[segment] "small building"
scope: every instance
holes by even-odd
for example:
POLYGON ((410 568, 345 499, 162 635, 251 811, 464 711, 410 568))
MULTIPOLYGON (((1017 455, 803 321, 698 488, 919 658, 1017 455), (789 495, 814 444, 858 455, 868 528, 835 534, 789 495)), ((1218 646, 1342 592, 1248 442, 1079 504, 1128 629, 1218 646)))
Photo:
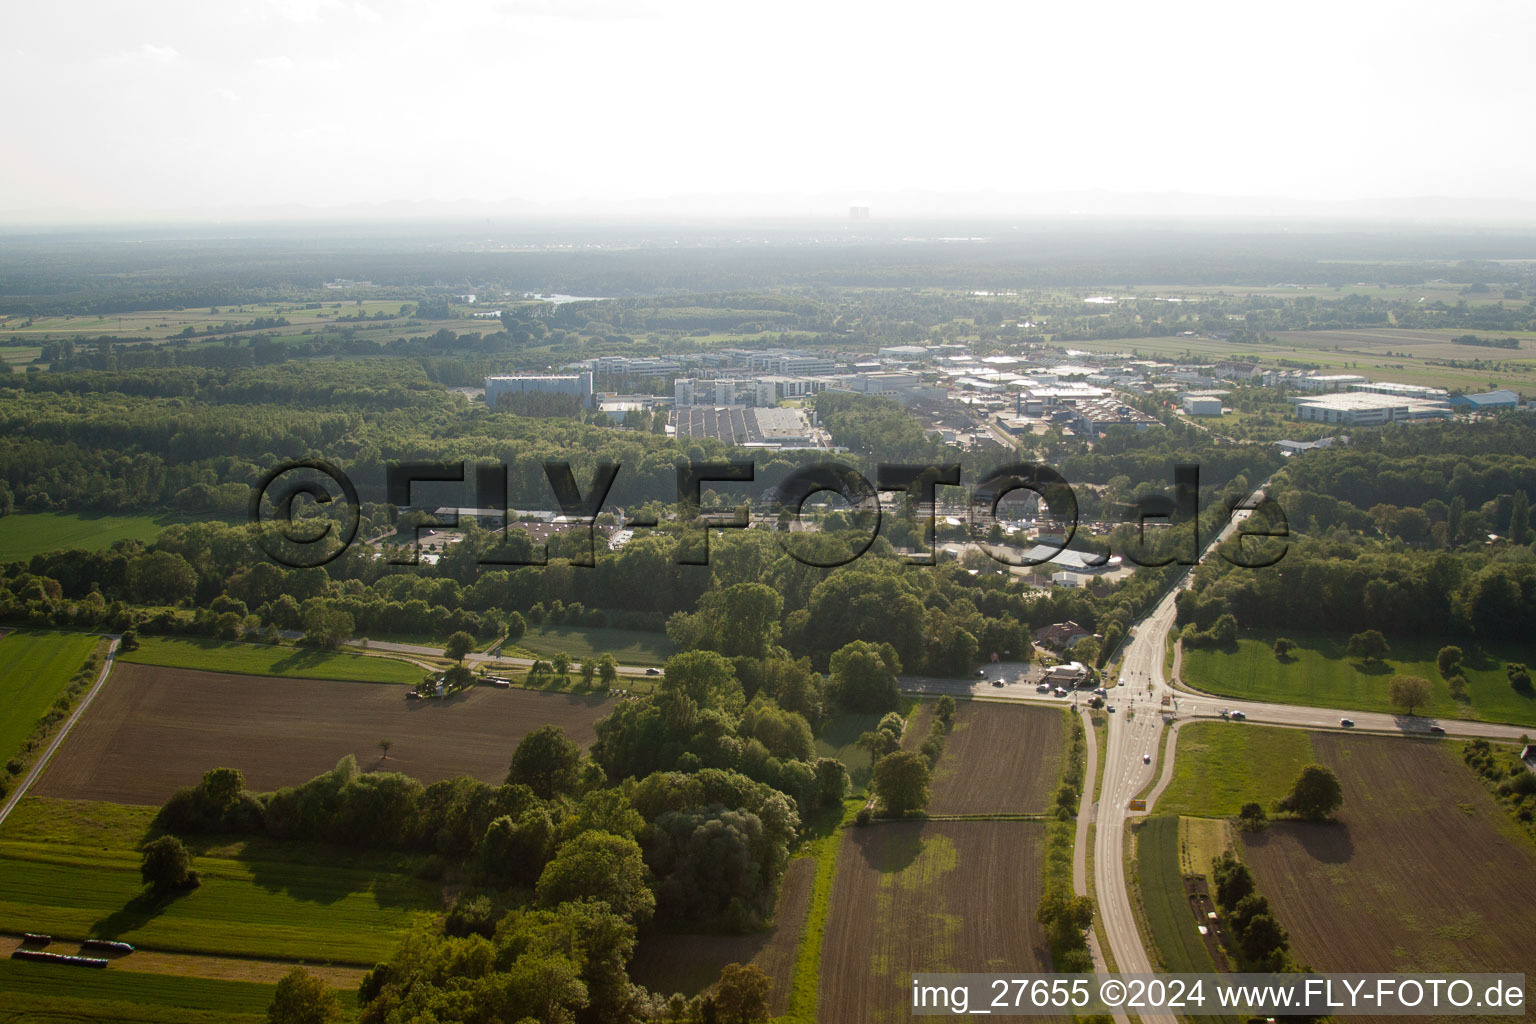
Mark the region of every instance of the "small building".
POLYGON ((1186 414, 1193 416, 1220 416, 1224 413, 1221 399, 1217 397, 1195 396, 1188 396, 1183 399, 1183 409, 1186 414))
POLYGON ((1053 586, 1068 588, 1078 588, 1082 586, 1082 578, 1072 572, 1062 572, 1052 573, 1051 580, 1053 586))
POLYGON ((1068 621, 1052 624, 1035 631, 1032 636, 1035 641, 1053 649, 1061 650, 1067 647, 1078 638, 1093 635, 1074 621, 1068 621))
POLYGON ((1326 437, 1314 441, 1282 440, 1274 442, 1282 455, 1288 457, 1310 450, 1330 448, 1337 438, 1331 437, 1326 437))
POLYGON ((1074 688, 1084 685, 1091 680, 1091 674, 1087 666, 1077 661, 1073 661, 1066 664, 1053 666, 1045 671, 1042 681, 1053 686, 1060 686, 1074 688))

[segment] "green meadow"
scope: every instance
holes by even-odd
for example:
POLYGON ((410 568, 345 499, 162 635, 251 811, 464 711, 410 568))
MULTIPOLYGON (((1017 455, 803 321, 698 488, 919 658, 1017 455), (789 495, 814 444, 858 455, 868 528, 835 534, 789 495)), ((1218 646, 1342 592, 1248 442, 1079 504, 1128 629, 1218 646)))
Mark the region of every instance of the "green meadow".
POLYGON ((392 658, 323 651, 294 646, 229 642, 195 638, 144 637, 137 650, 119 656, 125 662, 226 673, 368 682, 415 684, 423 678, 424 670, 413 664, 392 658))

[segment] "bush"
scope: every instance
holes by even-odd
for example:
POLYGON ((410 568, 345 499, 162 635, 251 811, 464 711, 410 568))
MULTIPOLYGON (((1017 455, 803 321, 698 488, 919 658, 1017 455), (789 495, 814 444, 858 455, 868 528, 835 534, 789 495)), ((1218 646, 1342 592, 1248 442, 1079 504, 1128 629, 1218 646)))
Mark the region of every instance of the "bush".
POLYGON ((864 806, 855 814, 855 824, 862 827, 870 824, 874 818, 871 810, 868 806, 864 806))
POLYGON ((1256 802, 1248 802, 1243 805, 1238 816, 1241 827, 1246 831, 1259 831, 1267 826, 1267 816, 1262 806, 1256 802))

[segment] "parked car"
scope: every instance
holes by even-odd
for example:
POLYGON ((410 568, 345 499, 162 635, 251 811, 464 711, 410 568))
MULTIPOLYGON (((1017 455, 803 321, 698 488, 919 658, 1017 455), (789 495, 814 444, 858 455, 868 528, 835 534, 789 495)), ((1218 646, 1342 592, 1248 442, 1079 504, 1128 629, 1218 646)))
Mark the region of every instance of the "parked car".
POLYGON ((977 669, 975 674, 977 678, 985 678, 986 673, 984 669, 977 669))

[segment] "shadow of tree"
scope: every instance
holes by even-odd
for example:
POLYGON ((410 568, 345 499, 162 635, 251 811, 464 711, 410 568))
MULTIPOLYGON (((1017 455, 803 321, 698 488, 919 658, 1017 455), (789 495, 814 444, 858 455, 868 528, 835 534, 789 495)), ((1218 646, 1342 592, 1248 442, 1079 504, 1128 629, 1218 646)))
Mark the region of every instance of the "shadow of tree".
POLYGON ((880 873, 897 873, 910 866, 921 854, 923 845, 920 833, 922 821, 907 821, 878 824, 857 828, 851 833, 853 844, 867 864, 880 873))
POLYGON ((240 852, 236 858, 250 873, 252 883, 267 892, 303 902, 329 907, 357 894, 370 894, 380 908, 401 909, 422 909, 427 902, 424 884, 412 876, 405 866, 381 867, 376 863, 365 865, 356 862, 368 859, 341 848, 333 848, 325 864, 278 860, 265 854, 259 845, 240 852))
POLYGON ((160 915, 182 894, 156 895, 147 892, 131 900, 116 911, 92 924, 90 928, 90 936, 99 938, 115 939, 127 933, 138 930, 160 915))
POLYGON ((1355 850, 1349 825, 1339 821, 1322 823, 1291 821, 1274 822, 1263 831, 1244 833, 1242 842, 1249 847, 1262 848, 1274 843, 1296 842, 1314 861, 1329 864, 1348 863, 1353 857, 1355 850))
POLYGON ((274 663, 274 669, 281 672, 299 671, 306 667, 314 666, 323 662, 327 653, 313 648, 295 648, 292 653, 274 663))

